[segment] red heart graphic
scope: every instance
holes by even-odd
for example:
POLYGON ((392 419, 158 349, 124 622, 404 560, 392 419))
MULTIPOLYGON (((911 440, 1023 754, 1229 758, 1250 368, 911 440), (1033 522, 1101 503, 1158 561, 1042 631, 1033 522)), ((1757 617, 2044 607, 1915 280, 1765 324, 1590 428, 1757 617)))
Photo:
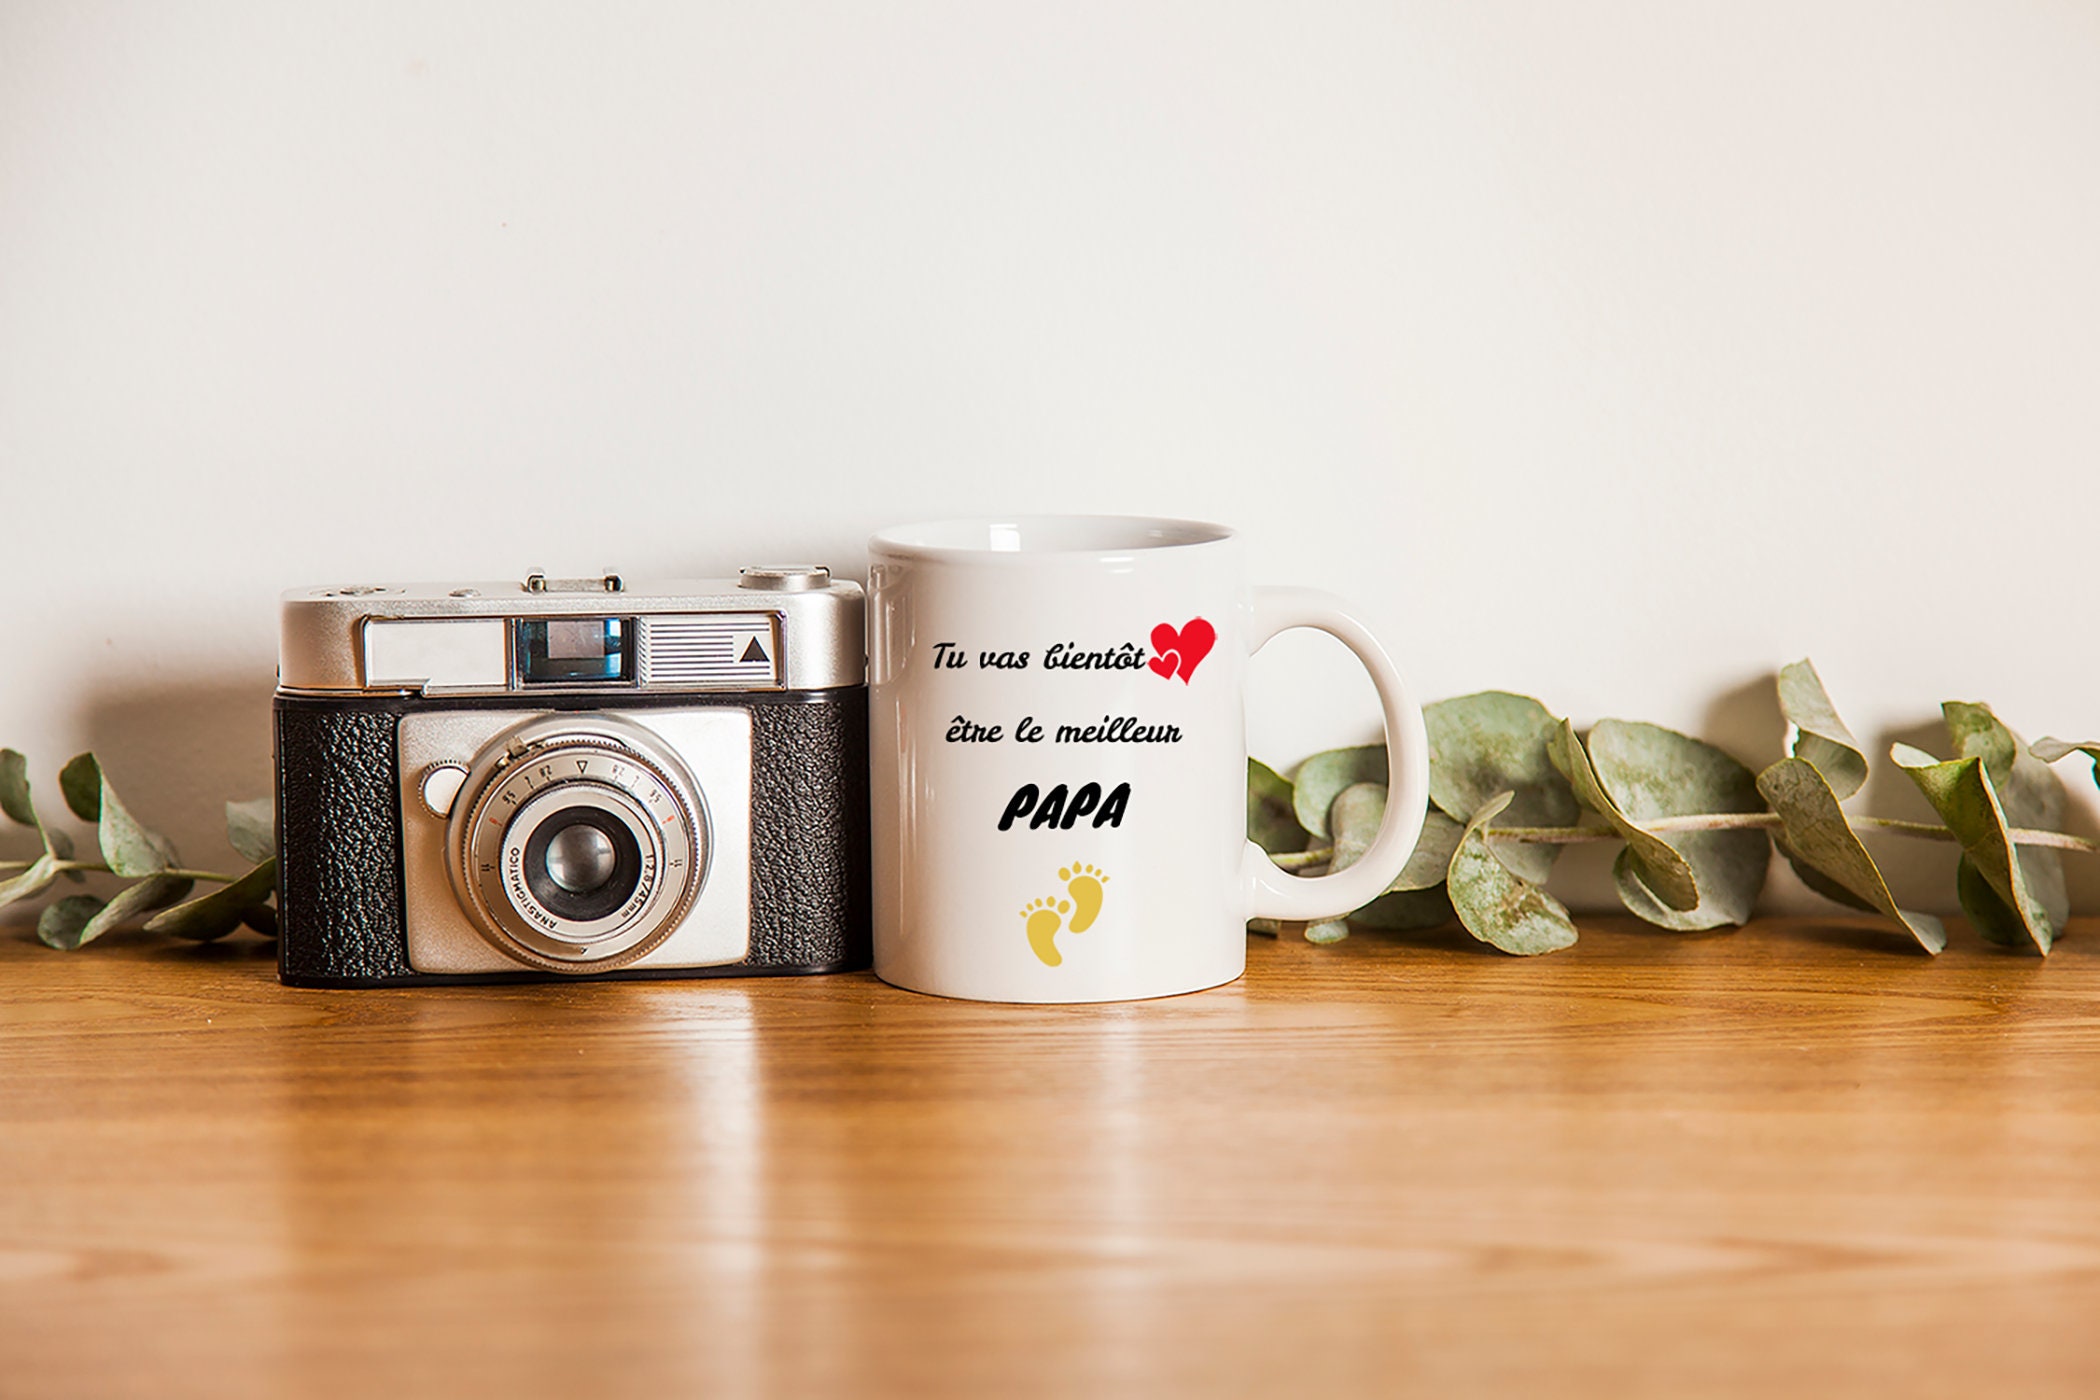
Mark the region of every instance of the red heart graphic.
POLYGON ((1197 616, 1178 630, 1166 623, 1156 625, 1151 634, 1151 643, 1159 655, 1148 663, 1153 671, 1163 677, 1177 674, 1186 685, 1198 665, 1213 648, 1216 639, 1215 628, 1203 618, 1197 616))

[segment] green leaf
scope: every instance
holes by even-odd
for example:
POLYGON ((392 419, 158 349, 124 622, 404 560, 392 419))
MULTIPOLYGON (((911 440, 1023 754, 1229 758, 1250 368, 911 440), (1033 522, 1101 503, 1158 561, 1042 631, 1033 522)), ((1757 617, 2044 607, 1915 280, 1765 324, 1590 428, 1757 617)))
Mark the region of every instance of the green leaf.
POLYGON ((81 820, 92 823, 100 821, 102 780, 98 761, 92 752, 78 755, 68 762, 59 774, 61 790, 68 808, 81 820))
MULTIPOLYGON (((1383 820, 1389 792, 1385 784, 1368 782, 1351 785, 1335 798, 1328 815, 1333 832, 1334 854, 1329 871, 1340 871, 1356 863, 1374 840, 1383 820)), ((1389 893, 1428 890, 1444 882, 1450 857, 1464 828, 1433 808, 1426 812, 1416 846, 1399 876, 1387 887, 1389 893)))
MULTIPOLYGON (((2065 793, 2058 775, 1984 704, 1949 701, 1941 709, 1961 756, 1981 758, 2007 821, 2011 827, 2056 831, 2062 829, 2065 793)), ((2060 852, 2043 848, 2015 847, 2030 892, 2049 915, 2054 929, 2062 929, 2071 911, 2060 852)))
MULTIPOLYGON (((2004 811, 1980 756, 1942 761, 1908 745, 1896 744, 1891 751, 1892 760, 1906 770, 1962 846, 1978 875, 2001 902, 2029 943, 2046 954, 2055 938, 2056 925, 2028 887, 2025 871, 2009 838, 2004 811)), ((1979 932, 1985 928, 1985 920, 1978 919, 1979 932)))
POLYGON ((1979 935, 1987 942, 2010 947, 2026 946, 2030 940, 2026 927, 2018 915, 1992 888, 1976 864, 1965 854, 1958 859, 1956 885, 1958 903, 1979 935))
POLYGON ((2100 742, 2069 742, 2045 736, 2031 745, 2031 752, 2038 758, 2047 763, 2053 764, 2075 752, 2083 753, 2095 762, 2091 774, 2096 784, 2100 784, 2100 742))
MULTIPOLYGON (((1307 836, 1292 813, 1292 783, 1252 757, 1248 758, 1247 837, 1269 854, 1293 853, 1304 850, 1307 836)), ((234 838, 234 815, 237 805, 228 803, 229 838, 240 851, 240 841, 234 838)), ((257 803, 267 803, 269 799, 259 799, 257 803)), ((258 804, 238 804, 250 807, 258 804)))
POLYGON ((1317 945, 1325 945, 1339 942, 1347 938, 1350 930, 1347 921, 1343 919, 1333 919, 1308 924, 1304 932, 1306 940, 1317 945))
POLYGON ((23 754, 11 748, 0 748, 0 812, 21 825, 38 826, 27 775, 27 760, 23 754))
POLYGON ((228 840, 236 852, 251 862, 265 862, 276 855, 274 800, 268 796, 243 802, 229 802, 225 804, 228 840))
MULTIPOLYGON (((1430 744, 1430 791, 1433 804, 1457 823, 1465 823, 1489 798, 1506 791, 1515 794, 1500 824, 1507 826, 1565 826, 1575 824, 1581 811, 1567 779, 1554 765, 1549 750, 1559 722, 1538 700, 1526 696, 1490 691, 1445 700, 1423 707, 1430 744)), ((1495 842, 1499 856, 1510 869, 1533 882, 1544 881, 1560 851, 1557 845, 1495 842)))
POLYGON ((1565 907, 1536 885, 1511 872, 1491 847, 1484 831, 1510 803, 1512 794, 1500 794, 1486 802, 1467 823, 1449 867, 1447 889, 1457 918, 1475 938, 1508 953, 1531 956, 1564 948, 1576 942, 1577 933, 1565 907))
POLYGON ((1305 760, 1298 770, 1293 790, 1293 807, 1297 822, 1314 837, 1329 837, 1328 809, 1342 790, 1358 782, 1385 783, 1389 777, 1384 745, 1369 745, 1324 751, 1305 760))
MULTIPOLYGON (((1434 888, 1391 891, 1349 915, 1350 924, 1368 929, 1398 931, 1438 928, 1455 920, 1455 912, 1447 890, 1441 882, 1434 888)), ((1454 823, 1454 831, 1464 831, 1454 823)), ((1441 819, 1441 813, 1432 814, 1441 819)))
POLYGON ((1835 796, 1841 800, 1859 791, 1868 774, 1866 755, 1835 710, 1814 667, 1807 658, 1783 667, 1777 680, 1778 699, 1784 717, 1796 731, 1791 753, 1816 767, 1835 796))
MULTIPOLYGON (((1673 817, 1766 811, 1753 772, 1714 745, 1653 724, 1606 719, 1599 722, 1588 735, 1587 750, 1596 774, 1624 817, 1636 823, 1673 817)), ((1762 829, 1673 832, 1658 838, 1678 854, 1695 879, 1696 903, 1688 909, 1665 906, 1643 880, 1644 868, 1630 843, 1620 854, 1613 869, 1621 900, 1630 911, 1656 926, 1683 931, 1744 924, 1750 918, 1768 870, 1772 845, 1762 829)))
POLYGON ((1664 905, 1680 912, 1698 908, 1700 896, 1693 870, 1680 853, 1661 838, 1642 829, 1625 814, 1601 782, 1587 751, 1569 721, 1563 719, 1550 751, 1556 765, 1569 780, 1576 797, 1583 806, 1603 817, 1627 843, 1621 859, 1640 874, 1643 885, 1664 905))
POLYGON ((1383 821, 1387 800, 1387 788, 1383 782, 1359 782, 1351 785, 1336 796, 1329 808, 1328 819, 1332 837, 1334 854, 1329 864, 1330 872, 1345 869, 1357 862, 1373 841, 1383 821))
POLYGON ((58 863, 71 861, 75 851, 72 839, 66 832, 48 827, 36 810, 27 776, 26 758, 16 750, 0 748, 0 806, 11 819, 36 829, 44 846, 44 857, 9 881, 0 882, 0 905, 37 893, 60 874, 77 883, 83 878, 77 870, 57 870, 58 863))
POLYGON ((2002 789, 2011 779, 2019 747, 2009 730, 1998 721, 1988 706, 1978 703, 1947 701, 1941 707, 1946 726, 1960 756, 1982 758, 1993 785, 2002 789))
MULTIPOLYGON (((128 886, 77 927, 71 925, 70 916, 48 935, 40 922, 39 935, 48 945, 65 950, 73 950, 86 945, 130 919, 178 901, 192 889, 192 880, 155 875, 128 886)), ((69 904, 92 896, 73 896, 58 903, 69 904)))
POLYGON ((60 857, 47 850, 24 870, 9 879, 0 882, 0 907, 41 893, 59 878, 58 864, 60 857))
MULTIPOLYGON (((1431 810, 1426 813, 1416 847, 1400 874, 1387 888, 1392 894, 1431 891, 1446 880, 1450 860, 1464 832, 1463 824, 1452 820, 1439 811, 1431 810)), ((1511 852, 1522 848, 1520 843, 1495 840, 1491 838, 1490 843, 1508 866, 1517 867, 1509 858, 1511 852)))
POLYGON ((269 904, 254 904, 243 912, 242 921, 247 927, 267 938, 277 938, 279 930, 277 910, 269 904))
MULTIPOLYGON (((46 827, 42 829, 47 851, 61 862, 71 862, 76 850, 72 837, 64 831, 46 827)), ((80 882, 85 878, 81 871, 69 869, 64 872, 66 879, 76 883, 80 882)))
POLYGON ((127 877, 151 876, 177 863, 173 846, 163 837, 147 829, 133 818, 108 782, 105 774, 99 780, 98 839, 103 856, 113 873, 127 877))
POLYGON ((146 931, 166 933, 198 941, 209 941, 231 933, 243 923, 249 911, 268 900, 275 889, 277 862, 274 856, 264 861, 238 880, 203 896, 164 910, 146 922, 146 931))
POLYGON ((104 901, 95 896, 82 894, 65 897, 45 907, 38 918, 37 931, 40 940, 52 947, 64 950, 73 950, 80 946, 86 925, 104 908, 104 901))
POLYGON ((1851 827, 1823 768, 1800 756, 1780 760, 1758 775, 1757 788, 1786 825, 1779 847, 1798 871, 1818 877, 1811 887, 1826 892, 1824 881, 1835 885, 1846 897, 1841 902, 1876 910, 1908 931, 1927 952, 1937 954, 1945 948, 1946 937, 1943 923, 1932 916, 1901 911, 1874 861, 1851 827))

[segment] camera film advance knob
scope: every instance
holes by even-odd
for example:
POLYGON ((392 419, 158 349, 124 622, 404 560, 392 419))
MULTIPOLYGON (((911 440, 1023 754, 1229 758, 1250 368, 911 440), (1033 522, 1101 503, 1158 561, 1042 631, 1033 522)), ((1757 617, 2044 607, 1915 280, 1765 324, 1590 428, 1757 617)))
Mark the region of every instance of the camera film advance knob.
POLYGON ((772 565, 741 568, 739 574, 739 588, 747 590, 788 592, 821 590, 829 586, 831 581, 828 567, 809 565, 772 565))

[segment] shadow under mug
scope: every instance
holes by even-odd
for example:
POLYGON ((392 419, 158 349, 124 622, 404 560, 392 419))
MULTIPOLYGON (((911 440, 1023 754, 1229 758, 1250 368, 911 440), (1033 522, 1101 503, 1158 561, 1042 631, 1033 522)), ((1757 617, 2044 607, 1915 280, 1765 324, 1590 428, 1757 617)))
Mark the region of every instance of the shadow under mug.
POLYGON ((1249 586, 1242 539, 1226 527, 1166 518, 1039 516, 956 520, 886 529, 871 540, 870 634, 875 972, 888 983, 947 997, 1030 1003, 1090 1002, 1163 996, 1224 984, 1244 971, 1247 918, 1321 919, 1352 911, 1387 889, 1411 853, 1426 811, 1427 747, 1422 717, 1386 650, 1337 597, 1314 590, 1249 586), (1393 773, 1385 820, 1370 848, 1348 869, 1312 878, 1287 875, 1246 837, 1245 682, 1249 657, 1278 632, 1302 626, 1327 631, 1350 647, 1371 674, 1381 700, 1393 773))

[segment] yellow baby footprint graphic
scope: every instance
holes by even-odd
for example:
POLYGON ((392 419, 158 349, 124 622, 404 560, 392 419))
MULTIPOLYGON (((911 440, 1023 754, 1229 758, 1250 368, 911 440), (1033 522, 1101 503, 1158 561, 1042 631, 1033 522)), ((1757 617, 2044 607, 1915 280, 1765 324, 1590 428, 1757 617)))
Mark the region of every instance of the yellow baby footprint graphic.
POLYGON ((1070 923, 1071 932, 1084 932, 1091 927, 1100 911, 1104 895, 1103 885, 1111 878, 1090 864, 1075 862, 1071 866, 1059 869, 1058 878, 1068 882, 1067 890, 1077 910, 1070 923))
POLYGON ((1061 964, 1062 958, 1054 943, 1055 936, 1063 926, 1063 915, 1071 910, 1070 902, 1060 900, 1053 903, 1049 898, 1032 900, 1021 912, 1026 920, 1026 934, 1031 948, 1045 965, 1054 967, 1061 964))

